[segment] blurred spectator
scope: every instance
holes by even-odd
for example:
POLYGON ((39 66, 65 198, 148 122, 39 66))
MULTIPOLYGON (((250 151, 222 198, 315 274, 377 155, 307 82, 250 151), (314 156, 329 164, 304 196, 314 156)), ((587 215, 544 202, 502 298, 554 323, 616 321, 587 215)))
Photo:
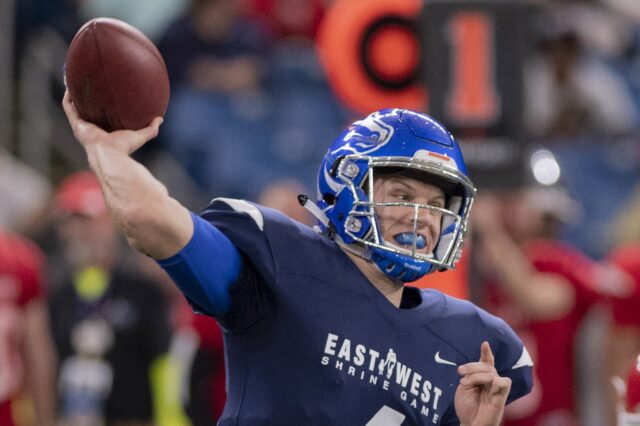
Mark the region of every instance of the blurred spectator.
POLYGON ((629 360, 640 351, 640 314, 638 310, 640 303, 640 215, 640 193, 637 188, 635 193, 612 225, 613 245, 606 260, 628 276, 629 280, 629 285, 620 289, 610 298, 611 306, 611 327, 608 333, 609 340, 606 367, 604 371, 603 384, 609 389, 607 409, 609 421, 614 422, 616 417, 617 396, 609 383, 612 377, 625 377, 629 360))
POLYGON ((31 0, 29 1, 16 1, 16 50, 19 55, 30 36, 44 28, 48 28, 52 30, 68 42, 70 42, 73 36, 82 23, 77 15, 78 6, 83 2, 79 0, 31 0))
POLYGON ((563 21, 568 22, 575 31, 585 50, 603 58, 607 59, 625 55, 630 43, 633 43, 634 34, 633 11, 637 14, 640 10, 636 1, 630 0, 634 5, 622 5, 620 0, 551 0, 551 10, 563 21))
POLYGON ((175 393, 171 391, 170 375, 173 367, 167 355, 171 338, 167 302, 158 285, 123 267, 120 255, 127 253, 111 221, 96 177, 90 172, 80 172, 70 176, 60 185, 55 198, 56 230, 62 243, 65 279, 57 285, 50 301, 52 327, 60 362, 58 393, 61 418, 65 424, 74 425, 126 424, 145 425, 185 425, 175 393))
POLYGON ((262 171, 269 168, 268 154, 270 140, 265 140, 268 108, 263 85, 265 48, 268 40, 261 25, 243 16, 238 0, 194 0, 187 12, 172 23, 159 42, 159 48, 166 62, 172 87, 172 100, 166 116, 162 141, 176 158, 188 171, 202 190, 207 193, 224 193, 233 196, 247 197, 262 171))
POLYGON ((23 424, 35 424, 45 426, 53 426, 55 422, 55 359, 53 345, 49 331, 44 282, 44 257, 38 248, 30 241, 16 234, 12 234, 0 229, 0 425, 13 426, 21 419, 23 424), (23 390, 31 397, 35 411, 35 417, 23 412, 24 418, 15 418, 17 399, 23 390))
POLYGON ((576 209, 573 202, 562 192, 548 188, 522 190, 496 198, 490 194, 479 197, 474 205, 473 222, 474 239, 473 244, 487 297, 487 308, 503 318, 512 326, 525 343, 534 361, 534 387, 532 393, 507 407, 505 414, 505 425, 530 425, 553 424, 570 426, 580 424, 576 408, 576 381, 574 363, 576 337, 578 329, 587 311, 599 298, 594 281, 600 276, 600 267, 576 249, 560 242, 556 237, 563 222, 575 215, 576 209))
POLYGON ((530 62, 525 74, 526 124, 531 135, 540 137, 569 138, 593 135, 604 136, 629 134, 638 128, 638 112, 628 85, 620 75, 589 51, 584 49, 584 40, 581 36, 581 20, 592 16, 587 13, 582 13, 587 6, 574 2, 553 2, 548 5, 538 24, 538 53, 530 62))
POLYGON ((260 19, 264 20, 266 25, 273 37, 280 40, 284 39, 288 39, 292 41, 301 41, 312 42, 316 35, 321 21, 325 12, 326 2, 322 0, 307 0, 302 2, 294 0, 248 0, 248 9, 260 19))
POLYGON ((613 220, 608 230, 611 237, 609 243, 614 246, 629 243, 640 242, 640 184, 637 184, 635 189, 632 195, 628 201, 620 210, 619 214, 613 220))
POLYGON ((623 287, 610 298, 612 323, 608 335, 607 358, 603 381, 605 386, 610 390, 608 402, 608 415, 610 423, 614 425, 617 413, 616 406, 616 395, 609 382, 614 376, 625 378, 629 368, 629 360, 640 352, 640 244, 638 239, 636 242, 623 244, 614 248, 608 256, 608 261, 627 274, 630 279, 628 287, 623 287))
POLYGON ((48 205, 51 189, 49 182, 37 172, 26 164, 20 161, 0 146, 0 200, 0 227, 21 232, 27 232, 40 219, 48 205))
POLYGON ((280 211, 291 218, 301 223, 311 226, 315 224, 315 220, 305 208, 300 205, 298 198, 298 194, 308 194, 308 192, 300 182, 294 179, 283 179, 274 182, 267 186, 261 193, 258 198, 257 202, 263 206, 275 209, 280 211))
POLYGON ((269 52, 267 81, 270 101, 268 126, 273 139, 271 143, 272 168, 278 171, 276 179, 294 177, 310 188, 316 187, 316 170, 307 166, 315 163, 325 154, 325 141, 333 139, 351 118, 332 91, 318 56, 315 39, 328 3, 322 0, 311 0, 303 2, 292 0, 249 0, 249 8, 260 15, 274 38, 269 52))
POLYGON ((159 41, 159 48, 165 60, 173 87, 186 86, 202 90, 226 93, 255 90, 259 86, 262 75, 262 60, 260 56, 263 52, 265 39, 256 23, 242 19, 240 4, 237 0, 193 0, 187 12, 172 22, 159 41))
POLYGON ((636 352, 636 355, 631 358, 631 362, 627 369, 625 377, 616 376, 613 383, 617 391, 617 410, 616 421, 617 426, 633 426, 640 423, 640 353, 636 352))
POLYGON ((315 30, 302 27, 317 20, 323 11, 320 4, 301 5, 280 1, 244 8, 244 3, 236 0, 196 0, 185 15, 174 22, 160 40, 159 47, 166 60, 172 84, 172 100, 164 123, 162 141, 181 164, 188 170, 204 193, 224 193, 237 198, 255 199, 267 184, 286 176, 294 176, 308 185, 315 181, 315 171, 306 166, 323 155, 324 141, 344 126, 345 115, 328 86, 310 37, 315 30), (262 16, 261 12, 277 15, 283 14, 281 8, 290 14, 285 23, 276 23, 274 15, 262 16))

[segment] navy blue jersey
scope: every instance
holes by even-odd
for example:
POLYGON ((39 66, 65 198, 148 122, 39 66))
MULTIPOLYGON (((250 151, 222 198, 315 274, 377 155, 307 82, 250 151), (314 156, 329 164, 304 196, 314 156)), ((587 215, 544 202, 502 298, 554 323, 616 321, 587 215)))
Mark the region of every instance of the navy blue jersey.
POLYGON ((242 253, 244 264, 240 277, 230 290, 232 299, 230 311, 218 319, 224 329, 228 376, 228 401, 219 424, 362 425, 459 424, 454 409, 454 395, 460 379, 455 366, 479 360, 481 342, 488 341, 495 356, 497 372, 513 380, 509 402, 525 394, 531 389, 531 363, 521 341, 505 323, 468 302, 447 296, 437 291, 405 287, 401 309, 397 308, 377 290, 336 243, 277 212, 240 200, 216 199, 201 216, 222 231, 242 253))

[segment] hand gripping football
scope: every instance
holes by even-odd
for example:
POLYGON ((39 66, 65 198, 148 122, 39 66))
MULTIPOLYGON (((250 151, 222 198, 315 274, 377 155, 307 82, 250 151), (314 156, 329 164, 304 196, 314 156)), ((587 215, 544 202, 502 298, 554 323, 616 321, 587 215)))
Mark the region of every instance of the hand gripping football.
POLYGON ((95 18, 84 24, 75 35, 67 52, 65 74, 66 84, 72 101, 78 110, 80 117, 95 124, 108 131, 123 129, 136 130, 147 126, 155 116, 164 116, 169 102, 169 81, 166 66, 157 48, 141 31, 122 21, 110 18, 95 18))

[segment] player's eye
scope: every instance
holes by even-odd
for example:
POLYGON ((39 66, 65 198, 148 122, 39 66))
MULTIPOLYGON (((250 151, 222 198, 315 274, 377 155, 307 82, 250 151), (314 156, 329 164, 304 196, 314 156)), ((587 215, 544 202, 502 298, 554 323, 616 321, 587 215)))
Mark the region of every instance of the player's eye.
MULTIPOLYGON (((433 201, 435 202, 430 202, 428 205, 432 207, 440 208, 444 208, 444 202, 438 201, 433 201)), ((438 216, 442 216, 442 212, 440 210, 430 209, 430 213, 435 216, 440 217, 438 216)))
POLYGON ((396 191, 391 193, 391 195, 394 200, 406 202, 411 200, 411 195, 404 191, 396 191))

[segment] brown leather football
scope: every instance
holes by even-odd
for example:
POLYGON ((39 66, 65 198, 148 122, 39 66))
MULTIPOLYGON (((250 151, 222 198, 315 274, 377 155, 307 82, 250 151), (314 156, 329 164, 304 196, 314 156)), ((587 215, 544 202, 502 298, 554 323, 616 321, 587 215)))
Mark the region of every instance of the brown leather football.
POLYGON ((75 35, 67 52, 65 70, 66 83, 71 99, 82 118, 95 124, 108 131, 123 129, 131 129, 136 130, 147 126, 155 116, 164 116, 169 102, 169 80, 165 63, 156 46, 141 31, 122 21, 110 18, 95 18, 84 24, 75 35))

